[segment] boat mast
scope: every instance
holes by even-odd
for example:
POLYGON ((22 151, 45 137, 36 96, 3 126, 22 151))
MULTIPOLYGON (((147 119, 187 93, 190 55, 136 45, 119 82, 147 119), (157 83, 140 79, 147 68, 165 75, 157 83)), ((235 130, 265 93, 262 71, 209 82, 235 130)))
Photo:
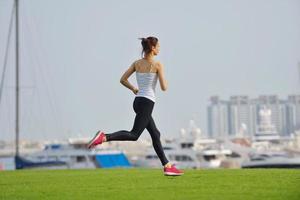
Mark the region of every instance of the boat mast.
POLYGON ((16 50, 15 54, 16 54, 16 92, 16 102, 15 100, 16 106, 16 117, 16 125, 15 129, 16 139, 15 143, 16 149, 16 156, 19 156, 19 0, 15 0, 15 5, 16 13, 15 17, 16 17, 15 22, 16 36, 15 34, 16 45, 15 50, 16 50))

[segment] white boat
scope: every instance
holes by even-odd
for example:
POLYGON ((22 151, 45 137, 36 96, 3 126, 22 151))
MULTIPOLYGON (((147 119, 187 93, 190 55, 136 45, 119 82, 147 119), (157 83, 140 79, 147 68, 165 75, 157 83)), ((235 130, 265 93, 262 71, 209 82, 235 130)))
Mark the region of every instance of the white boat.
MULTIPOLYGON (((205 138, 201 137, 200 133, 201 133, 193 121, 191 119, 189 130, 187 134, 183 128, 181 131, 181 137, 177 138, 166 143, 163 148, 166 156, 170 162, 176 164, 180 168, 216 168, 221 167, 222 161, 226 160, 228 156, 232 155, 232 151, 223 147, 220 142, 214 139, 205 138)), ((136 164, 137 166, 150 167, 161 167, 161 163, 153 148, 154 147, 150 147, 143 157, 140 157, 136 164)))
MULTIPOLYGON (((174 148, 164 147, 164 151, 167 158, 172 164, 174 164, 179 168, 199 168, 200 164, 196 155, 195 151, 187 149, 183 150, 179 150, 174 148)), ((138 167, 144 167, 159 168, 163 167, 156 153, 153 149, 154 148, 149 148, 148 150, 143 157, 139 157, 136 163, 137 168, 138 167)))
POLYGON ((60 143, 53 143, 45 145, 45 148, 41 151, 25 155, 22 155, 16 163, 17 163, 19 169, 28 168, 36 168, 59 169, 69 169, 92 168, 100 168, 123 167, 131 167, 131 165, 123 151, 107 149, 97 148, 90 150, 86 148, 87 141, 83 141, 77 140, 76 142, 60 143))
POLYGON ((256 153, 250 154, 249 160, 245 160, 242 164, 242 168, 300 168, 300 157, 297 157, 293 156, 286 152, 265 152, 261 153, 256 153))

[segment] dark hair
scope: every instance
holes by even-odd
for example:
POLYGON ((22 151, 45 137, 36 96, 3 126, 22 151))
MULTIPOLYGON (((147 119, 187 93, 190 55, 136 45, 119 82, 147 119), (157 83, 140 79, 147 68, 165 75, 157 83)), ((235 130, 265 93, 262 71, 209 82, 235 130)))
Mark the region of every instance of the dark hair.
POLYGON ((151 52, 151 49, 154 45, 154 47, 156 46, 158 42, 158 38, 150 36, 151 37, 143 38, 138 38, 141 40, 142 48, 143 46, 142 55, 143 57, 143 54, 147 54, 151 52))

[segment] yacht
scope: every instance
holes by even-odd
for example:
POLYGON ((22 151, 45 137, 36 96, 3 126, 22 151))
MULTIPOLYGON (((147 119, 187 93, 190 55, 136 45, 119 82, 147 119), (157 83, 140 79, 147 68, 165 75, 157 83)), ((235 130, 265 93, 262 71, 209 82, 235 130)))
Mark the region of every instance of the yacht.
POLYGON ((300 157, 297 157, 292 155, 287 152, 281 151, 278 152, 274 151, 268 151, 270 152, 253 153, 249 155, 249 159, 244 161, 242 164, 242 168, 300 168, 300 157))
MULTIPOLYGON (((176 164, 180 168, 217 168, 221 167, 223 161, 232 155, 232 150, 224 148, 218 140, 202 137, 200 129, 196 126, 194 121, 192 119, 189 126, 187 130, 183 129, 180 130, 181 136, 175 139, 166 141, 163 148, 166 156, 170 162, 176 164)), ((136 166, 147 167, 161 167, 161 163, 158 157, 153 149, 153 147, 149 147, 144 156, 140 157, 136 162, 136 166)))
POLYGON ((131 167, 131 163, 128 161, 127 157, 123 151, 110 149, 97 148, 90 150, 86 148, 87 140, 78 139, 74 140, 69 139, 68 143, 52 143, 46 144, 43 150, 32 153, 25 155, 20 156, 16 158, 16 168, 20 169, 29 168, 36 168, 59 169, 64 169, 99 168, 126 167, 131 167))

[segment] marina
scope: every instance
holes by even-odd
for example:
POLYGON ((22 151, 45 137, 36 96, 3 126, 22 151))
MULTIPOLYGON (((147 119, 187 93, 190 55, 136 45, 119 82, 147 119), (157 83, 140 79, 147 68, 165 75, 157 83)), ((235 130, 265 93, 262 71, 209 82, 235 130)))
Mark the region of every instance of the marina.
MULTIPOLYGON (((230 168, 299 168, 300 164, 300 153, 299 149, 300 133, 296 133, 293 138, 278 138, 270 140, 256 140, 250 141, 244 138, 215 139, 204 137, 201 133, 193 120, 190 120, 189 127, 185 130, 181 129, 178 137, 171 140, 163 140, 163 148, 168 159, 179 167, 187 169, 207 169, 230 168)), ((139 140, 134 143, 130 142, 109 142, 98 146, 94 149, 90 150, 85 147, 89 138, 70 138, 68 141, 51 143, 46 141, 44 144, 36 143, 24 143, 21 149, 22 153, 18 161, 20 169, 25 168, 69 169, 76 169, 85 168, 89 169, 98 168, 128 167, 157 168, 161 168, 161 164, 151 144, 150 140, 139 140)), ((3 143, 0 152, 0 170, 14 170, 15 166, 14 151, 3 143)))

